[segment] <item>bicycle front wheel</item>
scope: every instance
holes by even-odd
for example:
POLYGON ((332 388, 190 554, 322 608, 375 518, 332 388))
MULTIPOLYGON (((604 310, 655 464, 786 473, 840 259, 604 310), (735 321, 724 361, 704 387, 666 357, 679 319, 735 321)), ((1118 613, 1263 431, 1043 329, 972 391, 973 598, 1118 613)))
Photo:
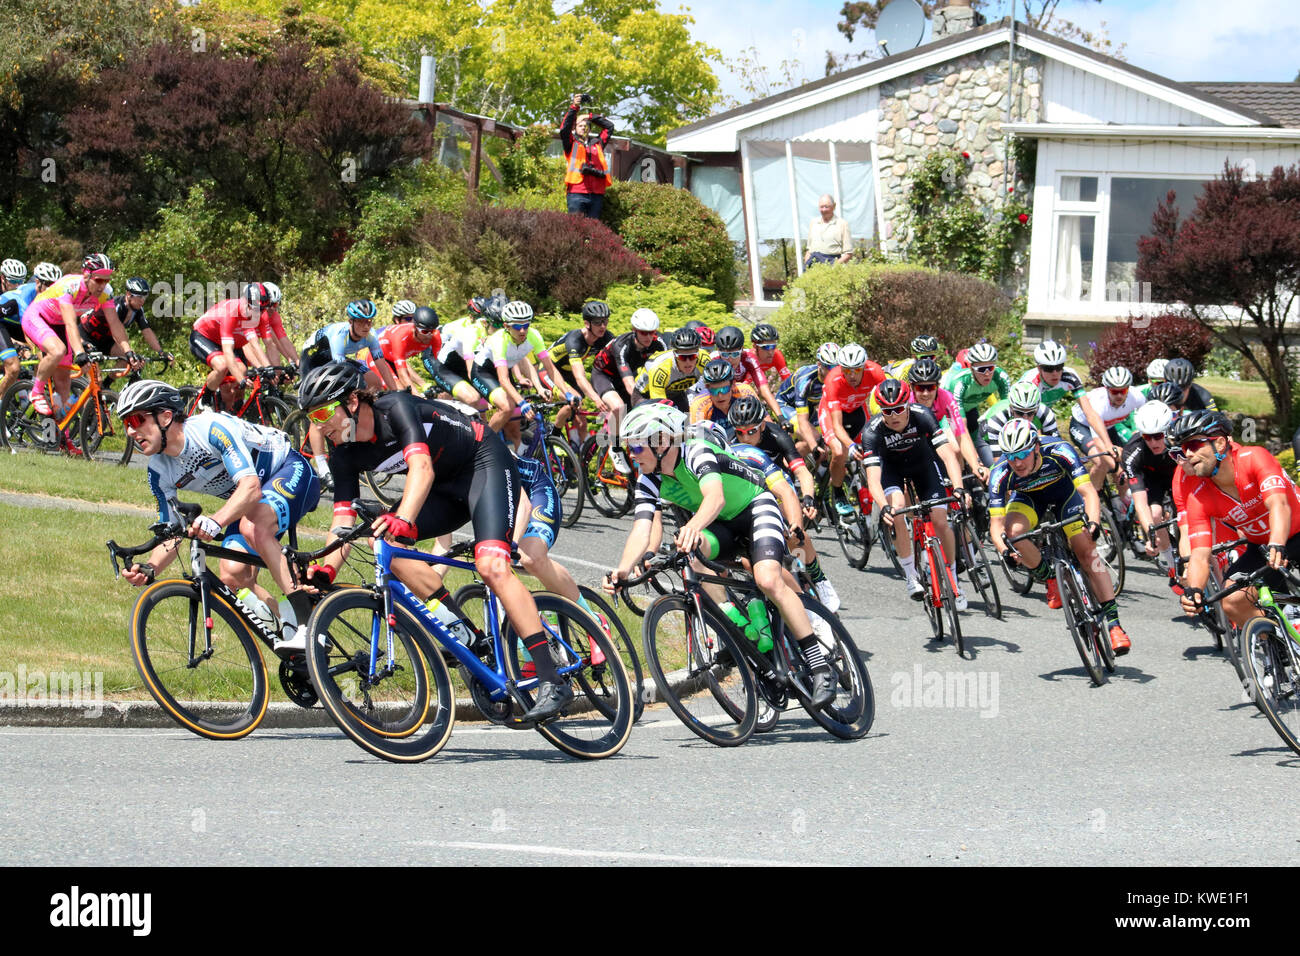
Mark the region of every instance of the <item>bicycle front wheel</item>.
POLYGON ((591 435, 584 441, 582 451, 582 459, 589 497, 599 513, 607 517, 620 517, 632 508, 633 490, 630 478, 619 473, 615 467, 607 446, 598 443, 597 436, 591 435))
POLYGON ((1097 633, 1099 625, 1089 610, 1083 589, 1085 585, 1080 574, 1070 565, 1060 561, 1057 566, 1058 587, 1070 632, 1085 669, 1094 685, 1101 686, 1106 680, 1103 670, 1103 665, 1097 633))
POLYGON ((150 694, 181 726, 202 737, 218 740, 239 739, 254 730, 264 717, 268 701, 266 669, 257 644, 240 612, 217 593, 208 594, 208 612, 212 625, 210 645, 197 583, 187 580, 168 579, 148 585, 137 599, 130 625, 131 649, 135 665, 150 694))
POLYGON ((420 623, 405 609, 395 605, 392 619, 385 620, 382 597, 369 588, 347 588, 330 593, 316 606, 309 621, 307 659, 309 675, 322 703, 339 728, 363 749, 386 760, 402 763, 419 762, 435 755, 448 741, 455 721, 455 702, 447 669, 420 623))
POLYGON ((837 696, 823 708, 805 708, 813 719, 835 736, 844 739, 859 739, 868 733, 874 720, 874 694, 867 669, 859 651, 839 619, 806 595, 802 599, 813 627, 814 634, 822 648, 824 656, 837 677, 837 696))
POLYGON ((703 619, 696 614, 694 601, 685 595, 669 594, 656 599, 646 613, 641 634, 648 669, 660 696, 688 729, 707 742, 724 747, 742 745, 754 734, 759 713, 758 690, 742 650, 728 632, 705 611, 703 619))
POLYGON ((644 711, 645 698, 644 678, 639 655, 623 623, 613 608, 600 593, 584 585, 579 585, 579 592, 594 612, 606 635, 613 643, 621 655, 630 680, 634 703, 633 721, 639 721, 644 711))
POLYGON ((1107 566, 1116 599, 1121 595, 1125 579, 1125 542, 1114 516, 1109 508, 1102 508, 1102 536, 1096 543, 1097 555, 1107 566))
POLYGON ((563 527, 572 527, 580 517, 587 495, 586 480, 581 460, 567 441, 557 435, 553 435, 546 439, 546 452, 549 458, 552 476, 561 502, 562 516, 561 523, 563 527))
POLYGON ((1269 616, 1251 619, 1243 631, 1243 644, 1254 687, 1256 701, 1277 733, 1292 751, 1300 755, 1300 664, 1297 660, 1295 649, 1288 636, 1280 632, 1281 625, 1269 616))
POLYGON ((970 523, 962 520, 958 526, 957 548, 965 557, 967 577, 979 592, 986 614, 990 617, 1001 620, 1002 615, 1002 606, 999 593, 989 560, 978 538, 973 535, 970 523))
POLYGON ((942 609, 948 623, 948 629, 960 657, 970 658, 974 655, 967 652, 959 620, 959 612, 956 607, 954 586, 945 563, 942 549, 938 541, 932 539, 929 548, 931 559, 935 564, 940 586, 942 609))

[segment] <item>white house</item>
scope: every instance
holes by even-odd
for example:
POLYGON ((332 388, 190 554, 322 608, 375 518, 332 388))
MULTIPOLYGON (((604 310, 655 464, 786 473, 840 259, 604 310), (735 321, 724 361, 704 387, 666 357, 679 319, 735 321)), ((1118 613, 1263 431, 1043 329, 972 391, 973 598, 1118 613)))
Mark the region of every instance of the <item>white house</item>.
POLYGON ((1019 183, 1032 210, 1026 339, 1068 334, 1077 342, 1093 337, 1100 327, 1127 315, 1160 307, 1134 282, 1137 238, 1147 232, 1156 203, 1174 188, 1181 210, 1190 211, 1201 183, 1221 172, 1226 160, 1266 176, 1274 166, 1300 162, 1300 83, 1178 83, 1008 19, 975 28, 961 0, 956 0, 936 18, 936 32, 948 32, 931 42, 677 129, 668 136, 668 149, 689 156, 687 186, 720 214, 735 240, 746 242, 756 309, 776 306, 782 282, 761 281, 759 259, 784 242, 798 261, 821 193, 833 194, 854 235, 896 253, 905 239, 901 217, 909 172, 929 150, 946 147, 970 153, 968 181, 985 207, 996 209, 1019 183), (1032 169, 1015 169, 1015 155, 1035 155, 1035 150, 1008 150, 1012 136, 1037 148, 1032 169))

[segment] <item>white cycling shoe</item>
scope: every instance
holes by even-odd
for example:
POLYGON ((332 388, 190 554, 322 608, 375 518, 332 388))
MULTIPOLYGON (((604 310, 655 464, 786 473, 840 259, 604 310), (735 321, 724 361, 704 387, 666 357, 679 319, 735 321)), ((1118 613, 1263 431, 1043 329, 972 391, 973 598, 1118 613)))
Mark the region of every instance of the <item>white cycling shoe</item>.
POLYGON ((834 613, 838 611, 841 606, 841 601, 831 582, 827 579, 815 584, 814 589, 818 601, 825 606, 829 612, 834 613))

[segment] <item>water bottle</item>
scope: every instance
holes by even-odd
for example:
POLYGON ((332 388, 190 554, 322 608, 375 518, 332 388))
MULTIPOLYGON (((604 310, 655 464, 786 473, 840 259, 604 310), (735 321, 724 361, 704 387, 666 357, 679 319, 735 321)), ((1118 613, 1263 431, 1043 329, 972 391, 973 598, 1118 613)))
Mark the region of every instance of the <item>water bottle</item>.
POLYGON ((730 601, 726 601, 719 605, 729 619, 744 633, 748 634, 751 627, 749 621, 743 613, 730 601))
POLYGON ((759 651, 764 653, 772 649, 773 645, 771 634, 771 629, 764 601, 759 598, 753 598, 746 605, 750 626, 746 631, 746 635, 749 639, 757 644, 759 651))
POLYGON ((452 612, 437 598, 432 598, 426 603, 426 607, 434 617, 448 629, 454 639, 467 646, 472 643, 472 635, 464 621, 452 612))
POLYGON ((270 636, 274 638, 279 636, 279 623, 266 604, 249 588, 244 588, 236 593, 237 599, 247 614, 252 618, 260 622, 270 636))

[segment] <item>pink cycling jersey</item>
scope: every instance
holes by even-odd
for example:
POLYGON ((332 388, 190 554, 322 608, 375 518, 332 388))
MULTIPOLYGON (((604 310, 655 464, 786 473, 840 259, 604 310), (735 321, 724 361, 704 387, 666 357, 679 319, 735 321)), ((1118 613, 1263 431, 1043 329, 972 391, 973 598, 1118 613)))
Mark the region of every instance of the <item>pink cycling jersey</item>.
POLYGON ((940 387, 937 391, 935 402, 930 408, 936 419, 942 424, 948 425, 952 430, 956 438, 967 432, 965 418, 960 412, 953 395, 949 390, 940 387))
MULTIPOLYGON (((96 311, 111 302, 111 286, 105 286, 104 293, 97 296, 90 293, 81 275, 71 274, 62 278, 34 299, 24 312, 21 321, 22 332, 33 342, 43 346, 53 335, 66 342, 65 326, 61 304, 69 304, 77 317, 96 311)), ((59 363, 62 368, 72 366, 72 354, 66 351, 59 363)))

